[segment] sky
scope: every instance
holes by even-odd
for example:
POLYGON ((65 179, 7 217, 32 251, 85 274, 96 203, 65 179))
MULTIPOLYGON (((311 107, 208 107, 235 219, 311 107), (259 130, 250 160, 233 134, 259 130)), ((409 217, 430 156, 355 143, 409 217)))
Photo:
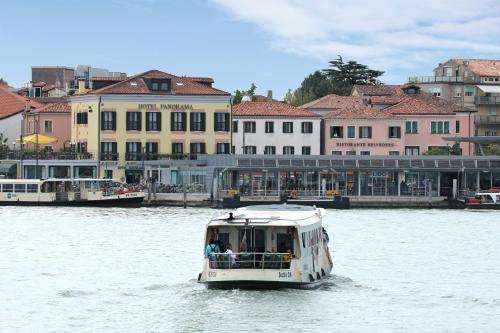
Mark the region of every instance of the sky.
POLYGON ((405 83, 409 76, 431 75, 433 68, 451 58, 473 58, 500 59, 500 0, 425 0, 413 1, 391 0, 123 0, 30 0, 16 1, 0 0, 3 4, 0 13, 0 76, 13 86, 19 87, 31 78, 31 66, 52 65, 75 67, 81 64, 134 74, 153 69, 158 69, 176 75, 209 76, 215 79, 215 87, 231 92, 237 89, 246 89, 254 82, 260 95, 272 89, 276 98, 283 98, 287 90, 297 88, 305 76, 316 70, 328 68, 328 62, 341 54, 345 60, 355 60, 385 72, 382 81, 389 84, 405 83))

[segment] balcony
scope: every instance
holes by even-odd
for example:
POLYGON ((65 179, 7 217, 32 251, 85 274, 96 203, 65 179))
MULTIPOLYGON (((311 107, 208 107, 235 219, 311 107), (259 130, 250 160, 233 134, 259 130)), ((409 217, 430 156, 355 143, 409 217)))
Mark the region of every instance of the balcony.
POLYGON ((415 77, 409 77, 408 83, 414 83, 418 84, 423 83, 480 83, 481 81, 479 77, 474 77, 470 76, 466 77, 460 76, 417 76, 415 77))
MULTIPOLYGON (((38 153, 38 159, 41 160, 90 160, 94 159, 94 154, 87 152, 83 152, 79 153, 70 151, 55 152, 55 151, 40 150, 38 153)), ((33 160, 37 159, 37 155, 36 151, 25 151, 21 152, 18 150, 11 150, 7 151, 0 152, 0 159, 19 160, 33 160)))
POLYGON ((474 102, 477 105, 496 105, 500 104, 500 96, 476 96, 474 102))
POLYGON ((475 124, 478 125, 500 125, 500 117, 498 116, 480 116, 476 115, 475 118, 475 124))

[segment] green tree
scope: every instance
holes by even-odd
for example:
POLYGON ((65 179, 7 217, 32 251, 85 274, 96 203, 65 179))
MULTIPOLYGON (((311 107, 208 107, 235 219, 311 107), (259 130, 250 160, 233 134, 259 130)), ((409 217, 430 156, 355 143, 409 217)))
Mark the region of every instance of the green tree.
POLYGON ((5 139, 3 133, 0 133, 0 159, 5 159, 8 153, 9 149, 9 148, 7 145, 8 138, 6 136, 5 139))
POLYGON ((7 81, 4 80, 4 79, 0 77, 0 85, 4 84, 2 85, 8 85, 7 81))
POLYGON ((308 76, 302 81, 301 86, 294 91, 291 101, 291 104, 296 105, 294 106, 302 105, 311 101, 322 97, 331 93, 333 93, 331 83, 328 78, 326 74, 318 70, 308 76))
POLYGON ((449 150, 449 154, 452 155, 462 155, 462 150, 459 143, 457 142, 455 142, 449 150))
POLYGON ((253 82, 248 90, 236 90, 234 93, 233 101, 233 105, 239 104, 244 96, 250 96, 252 99, 252 101, 255 100, 255 94, 257 87, 253 82))
POLYGON ((288 89, 288 90, 284 98, 284 101, 288 104, 292 104, 293 98, 293 94, 291 89, 288 89))
POLYGON ((450 155, 450 148, 448 147, 430 147, 432 148, 425 152, 424 151, 423 155, 434 156, 450 155))
POLYGON ((332 91, 339 95, 349 95, 354 85, 380 85, 382 84, 378 78, 384 74, 384 71, 372 70, 366 65, 361 64, 355 61, 350 61, 344 62, 343 58, 339 55, 337 59, 329 62, 329 66, 330 68, 323 70, 332 85, 332 91))
POLYGON ((484 150, 484 154, 487 155, 492 156, 496 156, 500 155, 500 145, 496 144, 489 144, 484 150))

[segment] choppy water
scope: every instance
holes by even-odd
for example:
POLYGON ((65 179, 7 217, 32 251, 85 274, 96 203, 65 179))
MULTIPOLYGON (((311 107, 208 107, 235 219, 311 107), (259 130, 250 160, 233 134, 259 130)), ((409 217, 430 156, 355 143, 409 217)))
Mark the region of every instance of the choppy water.
POLYGON ((500 332, 500 213, 433 210, 365 210, 331 211, 324 222, 333 239, 334 273, 323 287, 315 291, 295 290, 263 291, 226 291, 208 290, 194 281, 201 269, 202 241, 205 222, 216 212, 210 209, 152 208, 137 209, 25 208, 0 207, 0 332, 165 332, 169 331, 182 332, 200 331, 219 332, 500 332))

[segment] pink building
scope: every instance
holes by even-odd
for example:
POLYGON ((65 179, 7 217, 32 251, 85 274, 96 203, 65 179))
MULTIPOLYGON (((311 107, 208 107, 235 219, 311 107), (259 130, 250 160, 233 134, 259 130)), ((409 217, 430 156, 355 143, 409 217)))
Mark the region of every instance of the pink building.
MULTIPOLYGON (((327 154, 386 155, 422 155, 434 148, 448 149, 454 143, 444 138, 453 136, 462 137, 473 136, 474 128, 473 111, 421 91, 416 85, 407 86, 355 86, 351 96, 344 97, 333 95, 326 96, 303 106, 309 110, 324 115, 324 125, 323 152, 327 154)), ((473 155, 473 146, 468 143, 460 143, 461 155, 473 155)))
POLYGON ((69 148, 71 137, 71 108, 69 104, 65 102, 60 102, 58 103, 51 103, 26 113, 25 130, 26 135, 28 135, 36 133, 35 121, 38 121, 38 133, 55 138, 59 141, 48 145, 41 145, 40 150, 44 149, 52 151, 58 151, 64 148, 69 148))

